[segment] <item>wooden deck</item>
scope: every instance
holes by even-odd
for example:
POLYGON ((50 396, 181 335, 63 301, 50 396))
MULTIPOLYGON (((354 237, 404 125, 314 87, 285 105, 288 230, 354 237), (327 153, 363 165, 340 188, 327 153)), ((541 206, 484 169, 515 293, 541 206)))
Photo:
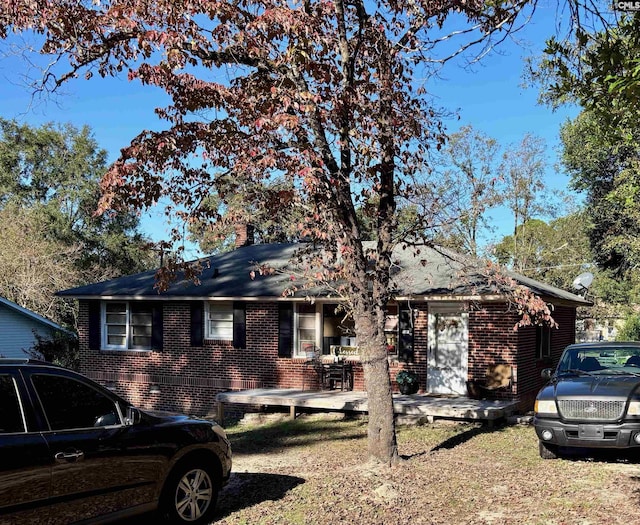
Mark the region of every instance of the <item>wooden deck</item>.
MULTIPOLYGON (((299 409, 317 409, 331 411, 367 413, 368 409, 367 393, 360 391, 313 391, 290 389, 263 388, 240 391, 231 391, 217 394, 216 399, 218 403, 218 422, 223 425, 224 417, 224 404, 228 403, 249 405, 289 407, 291 417, 295 418, 299 409)), ((437 396, 420 394, 407 395, 393 394, 394 410, 397 416, 421 418, 431 421, 435 418, 471 420, 482 420, 490 423, 508 416, 515 412, 518 403, 514 401, 477 400, 464 397, 437 396)))

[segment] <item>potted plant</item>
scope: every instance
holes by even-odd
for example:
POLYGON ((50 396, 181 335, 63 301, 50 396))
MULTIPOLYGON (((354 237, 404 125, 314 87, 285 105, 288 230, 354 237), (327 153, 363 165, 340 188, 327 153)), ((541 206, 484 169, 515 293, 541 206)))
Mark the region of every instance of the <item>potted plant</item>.
POLYGON ((398 385, 399 389, 402 394, 413 394, 417 392, 419 388, 419 377, 417 373, 409 370, 402 370, 397 373, 396 377, 396 381, 398 385))

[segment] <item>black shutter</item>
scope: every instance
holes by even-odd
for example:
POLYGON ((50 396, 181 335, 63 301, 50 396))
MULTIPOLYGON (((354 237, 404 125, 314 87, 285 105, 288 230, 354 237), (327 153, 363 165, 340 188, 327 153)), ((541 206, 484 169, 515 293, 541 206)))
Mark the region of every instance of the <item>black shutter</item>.
POLYGON ((101 302, 98 300, 90 300, 88 303, 88 340, 90 350, 100 350, 101 346, 101 302))
POLYGON ((246 348, 246 303, 237 301, 233 303, 233 344, 234 348, 246 348))
POLYGON ((406 362, 414 362, 414 325, 412 317, 412 310, 406 307, 399 309, 399 358, 406 362))
POLYGON ((278 352, 278 357, 292 357, 293 343, 293 303, 279 303, 278 310, 279 331, 278 352))
POLYGON ((162 351, 163 347, 163 302, 154 302, 152 305, 152 331, 151 346, 152 350, 162 351))
POLYGON ((191 347, 202 347, 204 343, 204 303, 201 301, 195 301, 190 304, 191 330, 191 347))

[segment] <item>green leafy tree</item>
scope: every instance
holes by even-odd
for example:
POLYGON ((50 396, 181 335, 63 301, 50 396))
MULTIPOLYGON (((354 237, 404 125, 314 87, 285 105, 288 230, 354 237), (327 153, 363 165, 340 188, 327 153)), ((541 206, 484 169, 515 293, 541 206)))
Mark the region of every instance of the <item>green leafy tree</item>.
POLYGON ((579 312, 580 316, 598 319, 614 318, 630 313, 630 305, 637 303, 640 296, 640 275, 634 275, 622 281, 613 271, 598 267, 591 249, 590 238, 593 227, 590 221, 588 210, 584 209, 548 222, 535 219, 528 222, 520 233, 520 250, 514 254, 512 236, 506 236, 495 246, 493 255, 498 262, 515 270, 524 275, 564 289, 587 295, 594 303, 593 307, 579 312), (573 280, 586 270, 594 275, 593 282, 587 291, 573 289, 573 280))
POLYGON ((48 225, 39 214, 14 204, 10 204, 0 209, 0 265, 0 295, 22 306, 57 322, 75 326, 75 308, 54 295, 56 291, 78 285, 81 281, 80 273, 75 264, 81 257, 81 248, 77 245, 70 245, 49 237, 45 234, 48 225))
POLYGON ((527 133, 519 144, 509 146, 503 154, 500 169, 503 190, 502 203, 511 211, 514 225, 512 238, 513 246, 512 251, 515 255, 514 260, 519 262, 522 258, 517 255, 519 251, 526 250, 526 246, 520 246, 526 243, 526 229, 530 220, 545 214, 546 210, 542 207, 540 197, 545 190, 544 177, 546 163, 545 156, 545 144, 543 139, 527 133))
POLYGON ((597 262, 601 267, 613 270, 623 279, 640 261, 640 173, 638 161, 639 146, 621 140, 609 132, 601 119, 593 111, 583 111, 577 118, 564 124, 561 133, 563 166, 570 175, 573 188, 586 195, 586 208, 589 219, 593 226, 590 232, 591 245, 597 262))
MULTIPOLYGON (((553 106, 569 102, 577 103, 584 108, 579 116, 562 127, 561 137, 563 146, 562 163, 572 178, 572 185, 586 196, 586 210, 593 227, 590 233, 591 244, 595 259, 601 267, 612 271, 620 279, 629 279, 640 262, 640 168, 639 158, 640 128, 638 116, 640 41, 640 14, 622 15, 617 19, 607 18, 595 11, 591 13, 594 25, 578 24, 565 40, 551 39, 531 78, 541 83, 541 99, 553 106)), ((585 7, 576 1, 575 8, 585 7)))
POLYGON ((99 148, 88 127, 78 129, 69 124, 58 126, 51 124, 35 127, 0 118, 0 207, 16 206, 38 216, 44 237, 54 243, 78 248, 78 254, 73 260, 74 267, 81 273, 80 281, 88 282, 143 270, 156 262, 148 241, 138 232, 139 218, 133 213, 95 215, 101 195, 100 180, 107 169, 106 152, 99 148))
POLYGON ((223 197, 216 193, 205 196, 196 213, 192 215, 189 228, 192 240, 198 243, 201 250, 205 253, 211 253, 230 250, 234 247, 235 227, 238 223, 252 225, 255 243, 293 242, 301 238, 298 226, 304 217, 299 203, 300 195, 295 188, 284 180, 276 180, 268 183, 259 188, 259 202, 247 193, 239 192, 223 197), (284 203, 282 199, 287 199, 290 204, 284 203))
POLYGON ((506 236, 494 247, 494 257, 501 263, 526 276, 543 281, 563 289, 570 290, 574 278, 586 267, 590 267, 592 262, 588 239, 588 223, 583 212, 578 212, 553 220, 548 223, 538 219, 532 219, 520 227, 518 251, 514 251, 513 236, 506 236))
POLYGON ((626 318, 622 327, 618 332, 616 336, 616 341, 640 341, 640 314, 632 314, 626 318))
POLYGON ((231 195, 251 196, 246 201, 261 207, 277 204, 300 207, 299 235, 312 238, 325 247, 326 274, 340 284, 338 291, 352 314, 359 340, 369 404, 369 455, 389 465, 398 459, 386 342, 384 334, 385 307, 392 294, 392 253, 398 241, 398 198, 412 203, 416 179, 426 171, 429 148, 441 146, 445 139, 441 122, 421 82, 437 66, 455 58, 477 43, 480 56, 511 33, 526 2, 409 2, 319 1, 291 2, 242 0, 230 2, 148 0, 69 3, 55 0, 43 8, 32 1, 0 1, 0 38, 12 32, 34 31, 45 39, 40 51, 54 56, 54 62, 69 64, 68 70, 50 70, 43 85, 55 89, 70 78, 94 75, 126 77, 167 91, 172 103, 156 112, 168 122, 166 130, 141 132, 121 154, 104 179, 102 209, 150 206, 164 197, 187 223, 207 212, 200 205, 212 193, 226 204, 231 195), (376 249, 367 251, 356 208, 365 201, 375 207, 374 222, 376 249), (261 189, 283 176, 301 197, 291 199, 289 187, 263 201, 261 189), (447 32, 449 17, 456 23, 456 31, 447 32), (203 161, 194 164, 194 154, 203 161))
MULTIPOLYGON (((449 241, 444 243, 457 247, 460 251, 476 256, 480 254, 480 238, 493 230, 487 212, 500 203, 500 194, 499 153, 500 147, 496 140, 470 126, 463 126, 459 131, 450 135, 440 161, 445 168, 441 174, 443 178, 439 183, 440 187, 445 188, 447 197, 451 228, 448 233, 449 241)), ((433 203, 435 198, 428 201, 433 203)))

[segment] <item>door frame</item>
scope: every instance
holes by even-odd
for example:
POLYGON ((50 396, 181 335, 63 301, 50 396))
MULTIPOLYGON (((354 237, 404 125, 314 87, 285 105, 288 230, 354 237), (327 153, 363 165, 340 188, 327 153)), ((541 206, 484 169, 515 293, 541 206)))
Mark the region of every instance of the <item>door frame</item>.
POLYGON ((464 346, 463 350, 464 354, 461 360, 461 368, 458 368, 458 378, 463 392, 448 392, 461 395, 465 395, 469 368, 469 321, 468 306, 466 302, 432 302, 428 304, 428 326, 426 379, 425 392, 430 393, 446 393, 444 392, 434 392, 435 388, 431 388, 430 372, 434 364, 434 353, 437 340, 437 336, 435 328, 435 314, 459 314, 463 322, 465 331, 464 338, 464 346))

